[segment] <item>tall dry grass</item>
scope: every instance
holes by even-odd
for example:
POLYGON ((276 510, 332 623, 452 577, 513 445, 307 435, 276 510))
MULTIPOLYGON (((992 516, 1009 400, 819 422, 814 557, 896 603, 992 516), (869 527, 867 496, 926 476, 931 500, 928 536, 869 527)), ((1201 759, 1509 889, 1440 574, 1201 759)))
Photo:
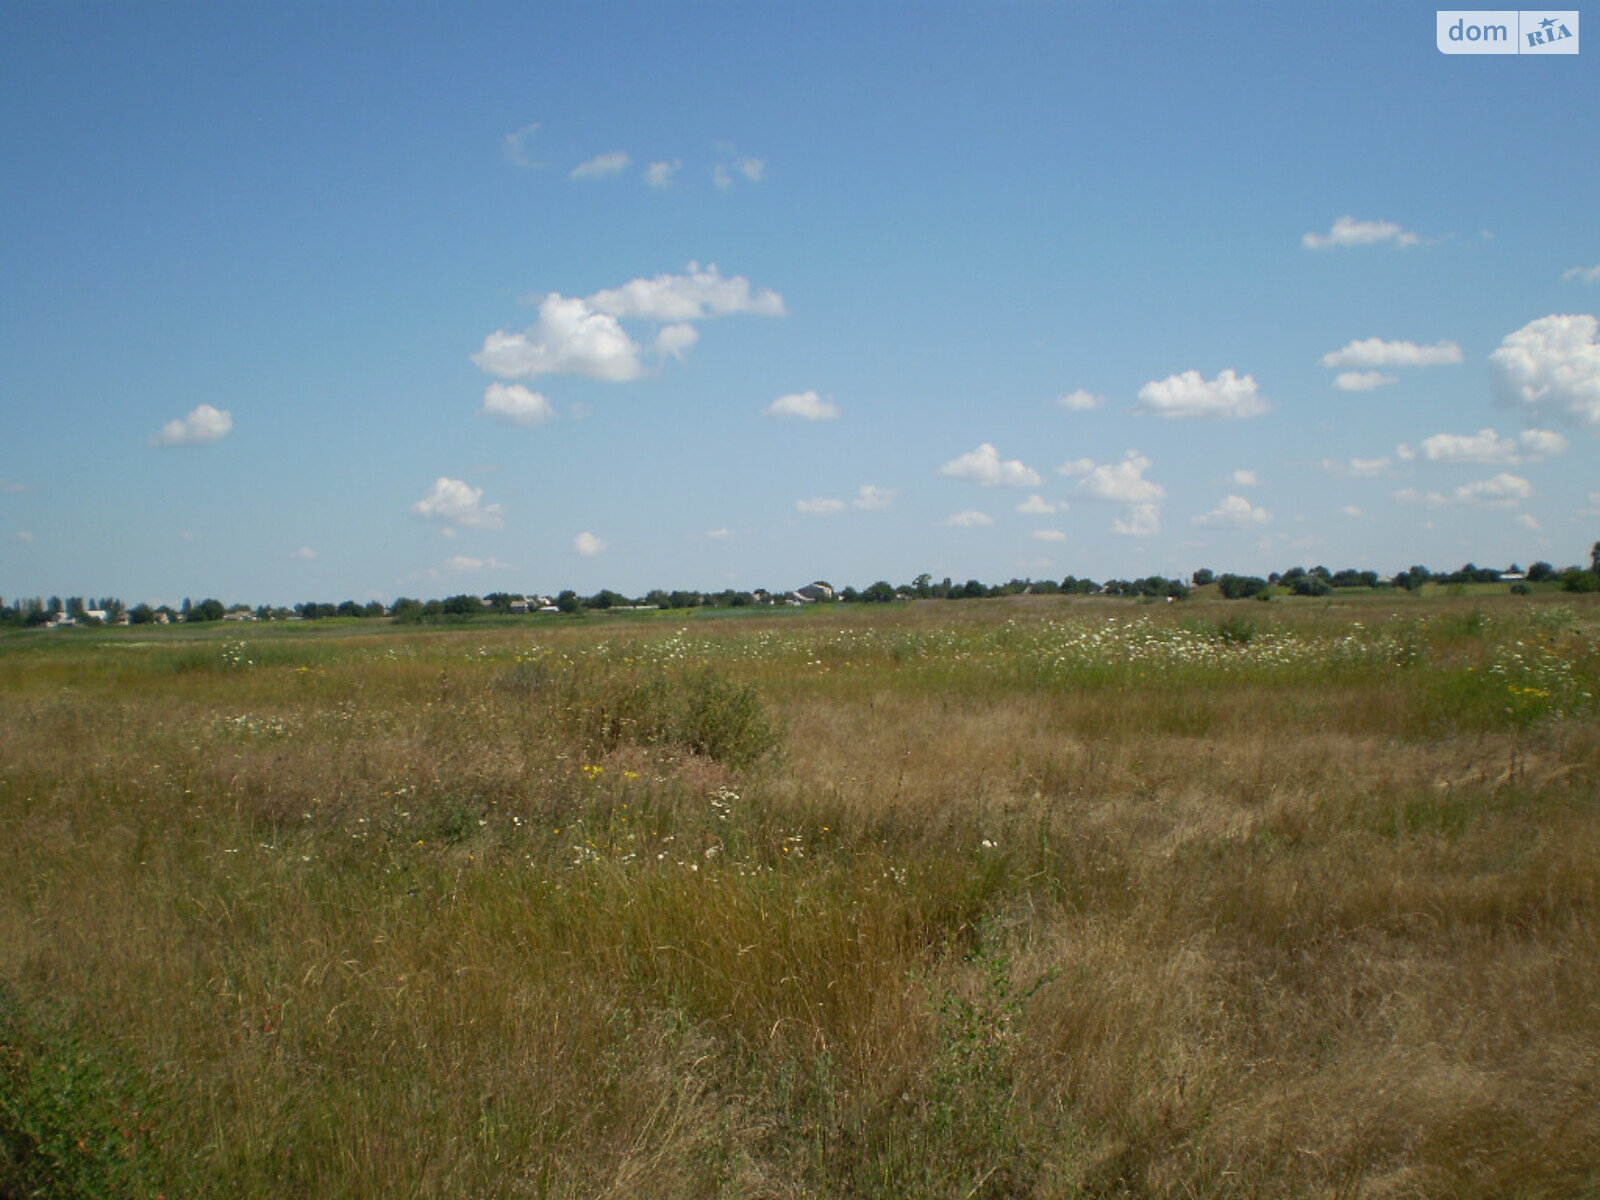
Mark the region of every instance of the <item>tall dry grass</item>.
POLYGON ((1521 602, 1396 601, 1391 606, 991 602, 716 619, 511 624, 438 631, 377 626, 10 636, 0 656, 0 1195, 639 1196, 1567 1196, 1600 1193, 1600 947, 1597 943, 1597 609, 1521 602))

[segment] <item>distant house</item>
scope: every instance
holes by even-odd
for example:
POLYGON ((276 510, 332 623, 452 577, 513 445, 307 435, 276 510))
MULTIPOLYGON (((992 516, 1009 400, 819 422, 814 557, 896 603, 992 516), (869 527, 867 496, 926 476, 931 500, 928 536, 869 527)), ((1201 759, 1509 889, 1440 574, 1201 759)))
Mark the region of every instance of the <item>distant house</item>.
POLYGON ((834 597, 833 589, 825 582, 814 582, 794 590, 792 595, 805 602, 831 601, 834 597))
POLYGON ((514 614, 527 614, 530 610, 530 603, 529 598, 525 597, 514 597, 510 600, 509 607, 509 611, 514 614))

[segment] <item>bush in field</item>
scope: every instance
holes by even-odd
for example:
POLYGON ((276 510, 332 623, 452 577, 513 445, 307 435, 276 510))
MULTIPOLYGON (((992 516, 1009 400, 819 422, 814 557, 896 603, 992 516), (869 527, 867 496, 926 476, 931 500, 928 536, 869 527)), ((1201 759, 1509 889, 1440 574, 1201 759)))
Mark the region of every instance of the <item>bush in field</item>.
POLYGON ((777 746, 780 735, 753 686, 736 683, 714 668, 672 669, 656 665, 579 664, 557 673, 538 661, 523 664, 500 680, 503 687, 541 697, 556 710, 552 715, 594 753, 606 753, 626 745, 661 746, 686 751, 733 767, 751 763, 777 746))

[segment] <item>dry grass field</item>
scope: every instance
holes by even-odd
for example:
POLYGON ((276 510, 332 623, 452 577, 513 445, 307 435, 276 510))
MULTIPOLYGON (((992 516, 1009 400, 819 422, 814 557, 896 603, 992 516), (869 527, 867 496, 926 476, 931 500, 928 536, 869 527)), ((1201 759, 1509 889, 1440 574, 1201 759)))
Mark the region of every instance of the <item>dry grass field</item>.
POLYGON ((1600 615, 1588 597, 1417 597, 1383 592, 1358 601, 1141 604, 1048 597, 756 614, 516 619, 437 627, 364 622, 6 634, 0 638, 0 1197, 1568 1197, 1600 1194, 1600 615))

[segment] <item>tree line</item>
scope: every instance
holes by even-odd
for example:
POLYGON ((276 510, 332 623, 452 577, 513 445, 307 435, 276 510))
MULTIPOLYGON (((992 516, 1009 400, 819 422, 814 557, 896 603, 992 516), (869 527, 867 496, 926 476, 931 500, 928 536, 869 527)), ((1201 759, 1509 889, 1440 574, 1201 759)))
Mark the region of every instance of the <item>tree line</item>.
MULTIPOLYGON (((1600 542, 1594 543, 1589 565, 1558 568, 1539 560, 1524 571, 1515 564, 1504 571, 1468 563, 1454 571, 1436 572, 1417 564, 1386 579, 1374 571, 1297 566, 1263 576, 1199 569, 1187 581, 1154 575, 1136 579, 1111 579, 1101 583, 1071 575, 1058 580, 1013 579, 993 586, 972 578, 960 584, 947 577, 937 582, 926 572, 899 586, 882 579, 860 589, 850 585, 836 591, 824 581, 817 581, 837 602, 873 604, 899 601, 980 599, 1019 595, 1099 595, 1129 598, 1182 600, 1196 589, 1213 587, 1223 599, 1267 598, 1274 594, 1317 597, 1344 590, 1398 588, 1413 593, 1426 586, 1501 582, 1510 576, 1512 592, 1529 592, 1534 585, 1558 586, 1568 592, 1600 592, 1600 542)), ((35 627, 70 619, 77 624, 116 623, 206 623, 236 616, 265 620, 389 617, 400 622, 451 620, 490 614, 510 614, 530 598, 506 591, 481 596, 468 594, 425 600, 401 596, 389 607, 377 601, 301 602, 289 607, 231 605, 209 597, 198 602, 186 598, 179 607, 141 603, 129 608, 118 598, 59 597, 0 600, 0 626, 35 627)), ((568 588, 547 604, 565 615, 624 609, 748 608, 792 601, 793 592, 726 589, 715 592, 654 589, 634 599, 608 588, 585 597, 568 588)))

